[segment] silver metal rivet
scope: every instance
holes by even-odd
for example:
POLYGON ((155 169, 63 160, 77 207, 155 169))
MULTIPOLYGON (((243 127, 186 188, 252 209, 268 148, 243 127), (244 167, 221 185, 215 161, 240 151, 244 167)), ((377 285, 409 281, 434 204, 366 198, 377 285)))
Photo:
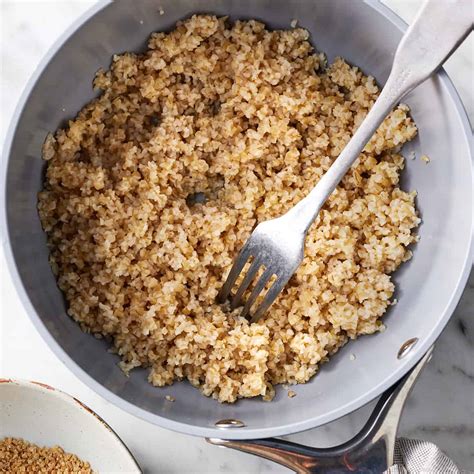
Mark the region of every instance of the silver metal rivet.
POLYGON ((417 343, 419 339, 415 337, 408 340, 403 344, 402 345, 399 350, 397 355, 398 359, 401 359, 405 357, 412 349, 417 343))
POLYGON ((222 419, 224 420, 220 420, 215 423, 215 426, 219 428, 241 428, 247 426, 242 421, 234 419, 222 419))

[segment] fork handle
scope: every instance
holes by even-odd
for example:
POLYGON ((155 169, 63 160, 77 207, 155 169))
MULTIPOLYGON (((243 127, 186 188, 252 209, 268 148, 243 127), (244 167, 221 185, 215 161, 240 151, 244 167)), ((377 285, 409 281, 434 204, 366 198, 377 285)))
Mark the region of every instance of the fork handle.
POLYGON ((461 43, 473 28, 473 5, 471 0, 426 0, 420 9, 415 19, 404 35, 396 51, 390 75, 381 93, 366 117, 342 152, 308 195, 287 212, 286 216, 291 217, 292 225, 302 226, 302 231, 306 232, 317 216, 325 202, 362 151, 379 126, 397 103, 409 92, 435 72, 461 43))

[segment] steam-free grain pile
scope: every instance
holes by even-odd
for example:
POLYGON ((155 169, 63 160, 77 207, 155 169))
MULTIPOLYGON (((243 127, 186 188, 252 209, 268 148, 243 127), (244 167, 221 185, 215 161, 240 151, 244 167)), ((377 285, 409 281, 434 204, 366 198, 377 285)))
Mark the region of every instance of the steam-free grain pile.
POLYGON ((152 34, 147 53, 115 55, 109 72, 99 71, 94 85, 103 91, 99 98, 86 105, 68 127, 47 138, 43 154, 48 163, 44 191, 39 194, 39 211, 51 250, 51 264, 69 304, 69 313, 86 331, 111 338, 126 371, 139 366, 149 367, 149 382, 160 387, 183 377, 219 401, 233 402, 240 397, 273 397, 275 383, 305 383, 328 357, 349 340, 384 328, 380 318, 391 303, 394 286, 388 275, 412 255, 406 247, 417 239, 412 232, 419 222, 414 205, 414 194, 399 189, 399 176, 405 161, 398 151, 401 145, 415 136, 416 128, 403 104, 391 113, 325 206, 308 235, 304 262, 264 319, 253 324, 215 303, 215 298, 237 253, 258 221, 281 215, 309 192, 333 162, 370 109, 379 92, 374 80, 338 58, 327 68, 323 54, 314 53, 305 30, 267 31, 261 22, 247 21, 228 25, 222 17, 194 16, 169 33, 152 34))
POLYGON ((65 452, 61 447, 57 446, 51 448, 41 447, 18 438, 4 438, 0 443, 0 473, 19 474, 23 473, 28 474, 34 473, 37 474, 92 474, 93 472, 89 463, 82 461, 75 455, 65 452))

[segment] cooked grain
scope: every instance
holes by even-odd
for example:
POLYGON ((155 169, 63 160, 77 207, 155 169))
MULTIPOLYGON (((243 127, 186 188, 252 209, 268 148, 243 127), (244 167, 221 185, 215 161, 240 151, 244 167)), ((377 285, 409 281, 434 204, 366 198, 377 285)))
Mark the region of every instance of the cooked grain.
POLYGON ((417 134, 406 105, 399 105, 387 118, 324 207, 308 235, 304 262, 264 319, 252 324, 214 302, 235 256, 258 222, 282 214, 307 194, 333 162, 365 116, 379 93, 374 80, 339 58, 327 67, 323 54, 313 52, 306 30, 269 31, 258 21, 239 21, 232 25, 212 16, 194 16, 169 33, 153 33, 146 53, 115 55, 110 70, 98 72, 94 85, 103 93, 83 108, 76 118, 45 141, 43 157, 48 163, 44 189, 39 196, 39 210, 51 251, 51 264, 69 304, 69 313, 85 331, 110 337, 126 372, 141 365, 149 368, 149 382, 160 387, 185 378, 207 395, 229 403, 243 397, 273 398, 275 383, 306 383, 324 362, 350 339, 383 329, 382 317, 395 290, 389 274, 412 255, 407 248, 415 239, 411 232, 419 222, 414 205, 415 193, 401 191, 398 180, 405 163, 399 148, 417 134))

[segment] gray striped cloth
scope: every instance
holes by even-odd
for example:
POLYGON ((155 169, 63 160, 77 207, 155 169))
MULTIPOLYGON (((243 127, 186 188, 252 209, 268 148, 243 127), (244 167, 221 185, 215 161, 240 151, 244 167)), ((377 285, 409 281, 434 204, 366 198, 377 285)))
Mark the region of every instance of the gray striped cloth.
POLYGON ((461 472, 453 461, 449 458, 434 444, 426 441, 402 438, 398 438, 395 445, 394 464, 385 474, 461 474, 461 472))

